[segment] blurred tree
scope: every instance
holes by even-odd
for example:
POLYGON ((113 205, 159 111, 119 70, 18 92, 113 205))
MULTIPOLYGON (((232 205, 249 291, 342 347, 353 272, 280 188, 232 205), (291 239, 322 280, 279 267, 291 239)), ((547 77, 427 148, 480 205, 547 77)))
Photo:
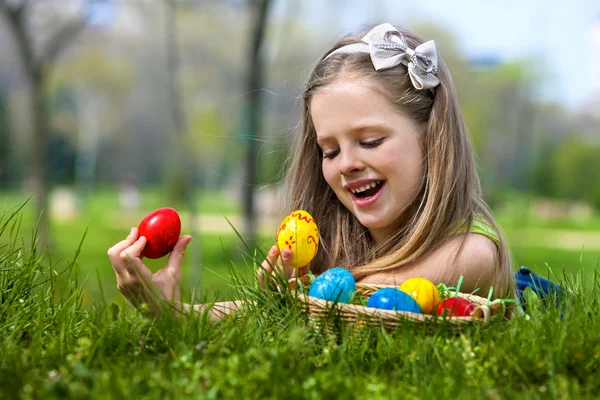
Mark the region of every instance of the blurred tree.
POLYGON ((422 37, 432 38, 451 73, 463 111, 463 115, 475 149, 484 192, 489 203, 501 201, 507 189, 531 190, 533 175, 532 171, 537 155, 535 150, 537 138, 534 125, 538 122, 533 93, 539 75, 533 75, 527 61, 506 63, 491 56, 478 59, 468 59, 458 45, 457 41, 449 30, 429 22, 417 21, 412 28, 422 37))
POLYGON ((243 88, 243 78, 245 69, 245 41, 239 38, 247 35, 249 13, 246 7, 233 7, 221 1, 199 1, 192 7, 186 8, 179 5, 178 25, 180 56, 180 73, 179 88, 188 117, 187 147, 194 153, 195 177, 202 187, 228 184, 227 177, 222 175, 223 171, 238 171, 243 158, 242 148, 245 144, 240 135, 236 135, 235 128, 239 126, 240 114, 240 105, 245 97, 239 95, 243 88))
MULTIPOLYGON (((168 171, 165 185, 169 202, 182 202, 186 205, 189 212, 189 232, 194 237, 199 228, 196 204, 196 183, 194 179, 194 165, 187 135, 187 122, 180 85, 180 61, 177 16, 177 0, 166 0, 166 26, 165 30, 166 40, 166 50, 167 76, 172 125, 171 145, 168 171)), ((189 271, 190 282, 197 282, 201 269, 201 253, 200 240, 196 240, 189 247, 192 267, 189 271)))
POLYGON ((59 54, 78 37, 85 26, 85 20, 82 13, 84 2, 74 11, 72 7, 65 7, 64 1, 60 6, 55 2, 41 2, 26 0, 16 1, 0 0, 0 12, 5 18, 16 43, 16 47, 22 64, 24 73, 30 85, 31 90, 30 105, 33 122, 33 138, 30 177, 30 184, 36 196, 34 201, 41 216, 40 225, 42 232, 46 228, 48 221, 47 209, 49 188, 47 155, 49 136, 49 115, 46 96, 49 76, 59 54))
POLYGON ((533 179, 532 186, 535 194, 544 197, 555 197, 557 192, 556 189, 555 178, 553 175, 553 163, 557 148, 567 141, 570 136, 578 134, 568 115, 562 107, 556 104, 535 104, 536 116, 533 132, 533 135, 537 138, 536 155, 533 168, 533 179))
POLYGON ((305 84, 304 80, 307 72, 307 60, 314 60, 322 50, 314 44, 328 36, 307 28, 304 19, 298 17, 302 12, 302 7, 310 7, 300 2, 294 1, 287 1, 279 11, 269 19, 269 46, 265 47, 264 86, 270 89, 263 92, 264 113, 260 157, 261 161, 258 173, 258 182, 261 188, 273 187, 281 183, 285 172, 285 166, 289 156, 289 144, 301 117, 301 103, 299 94, 305 84))
POLYGON ((258 142, 261 130, 261 120, 262 108, 260 95, 262 86, 263 65, 261 52, 265 35, 270 0, 256 0, 248 2, 254 10, 254 18, 253 31, 251 36, 252 42, 249 48, 249 69, 247 77, 248 102, 245 111, 248 136, 248 144, 246 162, 246 174, 243 198, 244 198, 245 234, 247 238, 254 238, 257 230, 257 221, 255 207, 255 187, 258 181, 258 142))
POLYGON ((75 161, 75 183, 79 193, 80 200, 85 200, 96 179, 96 168, 99 146, 101 139, 123 130, 124 115, 122 111, 131 88, 134 74, 130 64, 122 59, 108 56, 102 46, 108 41, 102 35, 92 38, 85 47, 58 69, 51 83, 53 93, 69 88, 72 93, 74 107, 58 107, 54 113, 53 126, 63 132, 72 132, 75 137, 76 156, 75 161))
POLYGON ((530 76, 527 66, 523 63, 498 63, 493 65, 485 66, 471 65, 469 86, 462 91, 461 102, 463 106, 463 114, 471 135, 478 158, 483 187, 487 198, 492 204, 502 200, 506 189, 531 190, 536 141, 535 131, 536 115, 533 93, 535 82, 530 76))
POLYGON ((219 173, 215 173, 212 169, 216 166, 220 164, 224 155, 232 161, 238 159, 242 155, 239 148, 231 146, 227 146, 224 137, 226 132, 230 132, 232 128, 230 123, 214 105, 207 104, 202 106, 197 106, 197 109, 192 113, 189 127, 188 148, 192 151, 199 166, 203 187, 214 189, 221 189, 225 183, 219 173))
POLYGON ((552 170, 552 159, 554 151, 554 147, 543 141, 538 150, 538 156, 533 167, 533 173, 532 188, 535 194, 539 196, 546 197, 554 196, 554 186, 552 170))
POLYGON ((180 61, 177 16, 177 0, 165 0, 165 38, 167 81, 172 129, 170 154, 171 154, 168 172, 165 178, 168 200, 172 202, 182 202, 193 208, 194 184, 192 177, 191 162, 185 136, 187 129, 187 124, 180 86, 180 61))
MULTIPOLYGON (((163 1, 156 2, 118 2, 114 23, 97 39, 102 42, 103 48, 102 56, 127 66, 132 71, 130 88, 119 101, 123 104, 122 109, 116 111, 117 115, 106 114, 101 121, 101 129, 106 130, 114 129, 113 135, 103 136, 98 149, 98 160, 96 172, 99 181, 114 183, 122 181, 125 175, 135 175, 137 181, 142 185, 164 183, 170 156, 169 150, 173 132, 167 75, 165 36, 165 6, 163 1), (112 120, 119 121, 123 118, 123 125, 113 126, 112 120)), ((166 191, 161 191, 161 202, 165 201, 166 191)), ((111 112, 112 104, 105 109, 111 112)))
POLYGON ((6 108, 4 96, 0 92, 0 188, 5 189, 9 184, 8 177, 10 176, 8 171, 10 163, 9 164, 10 146, 10 135, 8 123, 8 114, 6 108))
POLYGON ((600 185, 596 184, 600 181, 600 144, 593 143, 579 136, 572 135, 559 146, 557 146, 550 156, 551 164, 550 162, 551 170, 550 174, 551 184, 550 189, 552 194, 558 197, 571 200, 585 201, 600 210, 600 185))
POLYGON ((434 40, 437 48, 446 65, 450 71, 460 99, 464 93, 469 91, 470 83, 470 74, 468 62, 464 53, 458 44, 458 41, 450 29, 439 24, 428 21, 423 21, 419 20, 414 22, 411 26, 412 30, 417 33, 422 38, 427 38, 427 40, 434 40))

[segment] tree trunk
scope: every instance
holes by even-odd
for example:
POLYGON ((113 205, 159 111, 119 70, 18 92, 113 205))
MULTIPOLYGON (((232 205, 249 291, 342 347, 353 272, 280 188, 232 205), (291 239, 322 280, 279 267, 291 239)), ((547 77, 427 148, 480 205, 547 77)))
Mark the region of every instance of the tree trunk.
POLYGON ((257 220, 255 206, 255 188, 258 182, 258 140, 260 136, 260 120, 262 109, 260 99, 260 90, 262 86, 262 73, 263 65, 260 53, 264 39, 268 14, 269 0, 258 0, 255 5, 255 21, 249 57, 250 63, 250 68, 247 83, 247 90, 249 94, 248 104, 246 108, 246 116, 245 120, 248 128, 248 145, 246 163, 246 176, 244 190, 245 236, 250 239, 254 238, 257 233, 257 220))
POLYGON ((33 119, 33 135, 31 167, 29 177, 29 181, 35 194, 33 199, 38 213, 41 213, 39 223, 39 228, 40 232, 44 233, 48 227, 49 215, 48 202, 50 187, 47 158, 48 160, 48 139, 49 131, 48 111, 45 93, 45 89, 47 82, 47 72, 42 64, 39 67, 30 72, 31 96, 30 100, 33 119))
POLYGON ((8 122, 5 98, 0 93, 0 190, 6 190, 10 184, 9 179, 10 158, 11 139, 8 127, 8 122))
POLYGON ((50 189, 47 156, 50 130, 49 125, 49 112, 46 100, 46 88, 48 81, 49 71, 60 51, 74 39, 85 26, 85 20, 77 21, 63 25, 50 36, 44 49, 40 50, 40 55, 36 56, 34 41, 34 30, 27 22, 26 16, 33 5, 31 1, 22 1, 14 4, 5 0, 0 0, 0 13, 4 15, 15 40, 24 71, 31 87, 30 105, 33 123, 33 141, 31 154, 32 158, 28 179, 29 184, 35 196, 33 201, 41 215, 38 228, 42 234, 40 238, 40 245, 44 242, 49 219, 48 200, 50 189))
MULTIPOLYGON (((190 151, 186 142, 186 121, 179 81, 180 61, 178 49, 178 36, 176 18, 177 5, 175 0, 167 0, 167 6, 166 25, 168 90, 169 88, 173 131, 171 138, 171 157, 168 168, 172 169, 167 182, 167 191, 174 188, 169 188, 170 182, 176 185, 182 185, 180 194, 189 211, 188 228, 191 235, 195 237, 198 230, 198 222, 196 206, 194 172, 194 165, 190 151)), ((190 243, 187 250, 191 257, 188 277, 191 285, 195 285, 197 280, 201 279, 201 240, 198 238, 190 243)))

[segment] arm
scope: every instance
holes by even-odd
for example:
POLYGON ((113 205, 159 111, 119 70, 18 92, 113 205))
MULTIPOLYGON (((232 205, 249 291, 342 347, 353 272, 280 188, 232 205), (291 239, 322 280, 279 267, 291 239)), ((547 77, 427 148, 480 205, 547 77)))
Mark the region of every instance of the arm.
POLYGON ((494 286, 494 291, 496 295, 504 293, 505 289, 504 277, 499 276, 497 254, 497 248, 494 242, 485 236, 471 233, 466 236, 462 235, 450 239, 424 258, 409 266, 398 271, 381 272, 369 276, 359 281, 363 283, 393 285, 399 285, 406 280, 412 277, 421 277, 429 280, 436 284, 443 283, 449 286, 455 286, 462 274, 463 278, 460 290, 468 294, 478 289, 478 296, 486 296, 491 286, 494 286), (465 240, 464 247, 460 249, 463 239, 465 240))
POLYGON ((206 312, 208 309, 208 314, 211 320, 219 320, 223 318, 240 310, 244 306, 244 301, 239 300, 237 301, 231 301, 217 302, 213 304, 196 304, 192 305, 185 303, 177 303, 180 307, 183 312, 189 312, 193 309, 194 311, 201 312, 206 312))

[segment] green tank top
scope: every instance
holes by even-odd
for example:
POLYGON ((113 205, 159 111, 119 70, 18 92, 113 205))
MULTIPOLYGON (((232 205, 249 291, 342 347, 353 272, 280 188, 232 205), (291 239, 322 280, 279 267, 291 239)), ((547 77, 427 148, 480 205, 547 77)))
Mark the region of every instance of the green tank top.
MULTIPOLYGON (((473 221, 470 232, 483 235, 487 237, 493 241, 498 246, 500 241, 498 233, 495 230, 484 218, 476 216, 473 221)), ((457 233, 462 234, 466 233, 467 229, 467 225, 463 225, 458 229, 457 233)))

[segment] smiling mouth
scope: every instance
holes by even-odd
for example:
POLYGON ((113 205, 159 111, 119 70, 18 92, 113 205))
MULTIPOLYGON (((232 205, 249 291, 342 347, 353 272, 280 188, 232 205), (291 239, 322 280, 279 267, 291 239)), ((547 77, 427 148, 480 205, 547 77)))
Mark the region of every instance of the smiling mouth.
POLYGON ((376 181, 357 189, 351 189, 351 191, 356 198, 365 199, 371 197, 378 193, 384 185, 385 181, 376 181))

